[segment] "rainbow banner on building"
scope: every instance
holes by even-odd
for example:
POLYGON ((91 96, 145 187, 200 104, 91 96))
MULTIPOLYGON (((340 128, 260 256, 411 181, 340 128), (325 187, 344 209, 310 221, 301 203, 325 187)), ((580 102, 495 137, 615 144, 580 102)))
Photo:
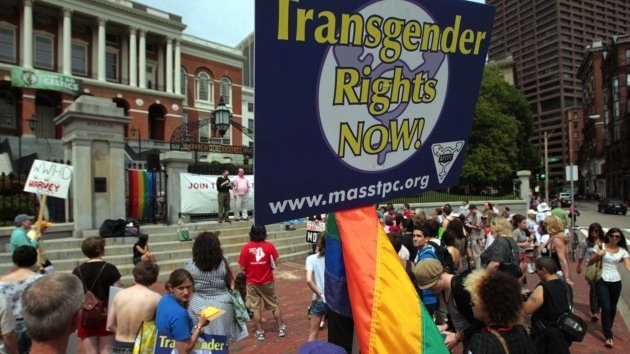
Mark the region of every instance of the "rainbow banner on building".
POLYGON ((332 305, 331 309, 344 313, 343 308, 350 305, 361 353, 449 353, 435 324, 423 305, 405 270, 378 220, 374 206, 369 206, 329 214, 326 233, 326 300, 332 305), (341 246, 341 252, 336 252, 328 247, 329 243, 333 246, 341 246), (343 288, 347 281, 347 290, 327 287, 337 285, 343 288))
POLYGON ((155 213, 154 205, 155 199, 155 173, 144 170, 128 170, 128 212, 126 216, 140 220, 153 218, 155 213))

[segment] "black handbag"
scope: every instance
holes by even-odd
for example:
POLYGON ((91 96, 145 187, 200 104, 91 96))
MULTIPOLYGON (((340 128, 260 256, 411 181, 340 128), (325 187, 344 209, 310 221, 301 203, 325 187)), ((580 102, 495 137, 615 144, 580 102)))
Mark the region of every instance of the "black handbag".
POLYGON ((569 305, 569 310, 558 317, 557 323, 557 327, 562 331, 566 338, 572 341, 577 342, 581 342, 586 334, 588 327, 587 323, 582 319, 576 315, 572 312, 573 304, 567 284, 565 282, 565 286, 567 289, 567 297, 569 305))

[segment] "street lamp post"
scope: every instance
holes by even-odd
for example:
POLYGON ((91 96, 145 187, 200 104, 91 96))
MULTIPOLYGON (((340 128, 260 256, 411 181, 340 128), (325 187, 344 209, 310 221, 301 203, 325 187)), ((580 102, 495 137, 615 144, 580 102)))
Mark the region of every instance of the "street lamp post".
POLYGON ((213 122, 220 134, 222 138, 229 128, 231 124, 232 113, 230 111, 227 107, 224 100, 224 96, 221 96, 219 104, 213 113, 213 122))

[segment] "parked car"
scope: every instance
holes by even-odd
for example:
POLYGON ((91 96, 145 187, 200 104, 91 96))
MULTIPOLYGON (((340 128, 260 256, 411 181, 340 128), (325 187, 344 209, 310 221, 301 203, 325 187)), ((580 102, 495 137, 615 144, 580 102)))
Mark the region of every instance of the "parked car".
POLYGON ((570 193, 560 192, 558 198, 560 200, 562 208, 563 207, 567 207, 571 205, 571 198, 570 193))
POLYGON ((624 202, 620 199, 611 199, 609 198, 601 200, 598 204, 598 212, 609 213, 621 214, 626 215, 627 211, 627 207, 624 202))

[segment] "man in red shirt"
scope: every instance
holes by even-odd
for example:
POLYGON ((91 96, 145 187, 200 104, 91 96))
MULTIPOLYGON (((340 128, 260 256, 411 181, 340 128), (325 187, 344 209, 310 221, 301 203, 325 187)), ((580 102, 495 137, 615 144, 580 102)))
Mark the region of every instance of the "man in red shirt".
POLYGON ((279 256, 275 246, 271 243, 265 241, 267 236, 265 226, 260 226, 252 225, 250 232, 250 242, 244 245, 241 251, 238 262, 246 277, 247 287, 247 292, 246 299, 247 307, 253 312, 257 339, 261 341, 265 339, 265 334, 262 328, 262 320, 260 308, 261 301, 264 303, 265 309, 271 311, 277 323, 279 330, 279 336, 283 338, 286 334, 286 325, 282 320, 282 314, 279 305, 279 301, 275 293, 275 285, 273 275, 273 270, 279 256))

